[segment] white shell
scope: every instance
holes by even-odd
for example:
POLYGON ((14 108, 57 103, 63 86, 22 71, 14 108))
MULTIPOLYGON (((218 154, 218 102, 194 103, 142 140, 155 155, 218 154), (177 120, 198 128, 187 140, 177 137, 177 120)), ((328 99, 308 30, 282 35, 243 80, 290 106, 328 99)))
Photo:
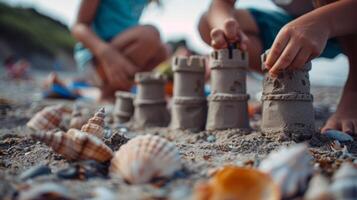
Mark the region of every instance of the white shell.
POLYGON ((51 147, 56 153, 63 155, 66 159, 71 160, 95 160, 99 162, 104 162, 109 160, 112 158, 113 154, 112 150, 103 142, 99 138, 80 131, 76 129, 71 129, 66 132, 60 131, 37 132, 30 135, 35 139, 40 141, 51 147))
POLYGON ((331 191, 335 198, 335 199, 342 200, 346 200, 357 199, 357 170, 355 166, 351 163, 346 163, 345 162, 341 166, 334 175, 333 178, 333 182, 331 186, 331 191))
POLYGON ((133 138, 124 145, 120 147, 118 151, 114 153, 114 156, 111 162, 110 171, 112 175, 118 174, 124 177, 129 182, 134 184, 147 183, 154 178, 161 177, 168 177, 181 168, 181 164, 179 152, 175 145, 165 139, 158 136, 148 135, 143 135, 133 138))
POLYGON ((311 165, 312 157, 308 151, 307 145, 303 144, 298 144, 288 147, 284 147, 278 151, 272 153, 264 160, 260 163, 259 169, 264 172, 269 173, 277 184, 280 186, 281 192, 284 198, 288 198, 293 196, 303 189, 304 189, 307 183, 308 177, 312 174, 313 168, 312 163, 311 165))
POLYGON ((324 176, 320 174, 314 176, 313 177, 310 181, 309 186, 304 196, 304 200, 331 200, 332 195, 330 191, 330 189, 329 180, 324 176))

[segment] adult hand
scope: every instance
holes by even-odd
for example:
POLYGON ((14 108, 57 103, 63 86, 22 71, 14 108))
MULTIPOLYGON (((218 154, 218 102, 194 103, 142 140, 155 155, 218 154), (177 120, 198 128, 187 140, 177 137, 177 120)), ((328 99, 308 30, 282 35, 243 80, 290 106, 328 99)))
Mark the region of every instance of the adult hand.
POLYGON ((277 76, 280 71, 287 69, 295 69, 303 67, 305 63, 318 56, 321 54, 325 47, 329 36, 329 32, 328 25, 322 20, 316 20, 311 16, 302 16, 284 26, 280 31, 277 36, 269 52, 265 65, 269 72, 273 76, 277 76))
POLYGON ((237 21, 233 18, 228 18, 230 19, 225 20, 222 27, 220 28, 216 28, 212 29, 211 34, 211 46, 216 49, 220 49, 227 48, 229 43, 238 43, 241 49, 243 50, 247 50, 247 45, 248 37, 244 34, 237 21))

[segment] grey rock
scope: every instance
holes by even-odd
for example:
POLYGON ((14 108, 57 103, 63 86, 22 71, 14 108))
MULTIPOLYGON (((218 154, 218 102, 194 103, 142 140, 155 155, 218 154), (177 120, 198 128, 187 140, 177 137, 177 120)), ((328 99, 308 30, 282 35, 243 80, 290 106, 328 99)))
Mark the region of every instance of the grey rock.
POLYGON ((39 176, 48 175, 52 173, 50 168, 47 166, 43 165, 39 165, 31 168, 23 172, 19 177, 22 180, 26 180, 34 178, 39 176))
POLYGON ((329 130, 325 132, 324 131, 325 137, 326 135, 329 139, 334 140, 338 140, 340 142, 348 142, 353 141, 353 139, 349 134, 336 130, 329 130))

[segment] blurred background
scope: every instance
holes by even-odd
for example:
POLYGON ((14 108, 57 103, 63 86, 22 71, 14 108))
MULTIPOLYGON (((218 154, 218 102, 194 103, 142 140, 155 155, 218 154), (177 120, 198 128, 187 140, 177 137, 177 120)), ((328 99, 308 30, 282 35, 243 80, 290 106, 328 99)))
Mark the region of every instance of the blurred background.
MULTIPOLYGON (((31 68, 30 71, 76 71, 76 67, 73 58, 73 46, 76 42, 71 36, 69 30, 75 19, 80 0, 0 0, 0 62, 3 66, 16 60, 20 60, 22 68, 31 68)), ((161 6, 151 4, 145 11, 140 22, 155 25, 160 31, 163 39, 167 42, 185 39, 190 49, 201 54, 206 54, 210 52, 210 47, 204 44, 200 38, 196 28, 199 18, 203 12, 207 10, 211 0, 196 0, 192 1, 178 0, 163 0, 161 6)), ((315 59, 313 63, 313 68, 311 72, 311 80, 314 85, 336 86, 343 86, 348 72, 348 64, 346 59, 342 54, 333 59, 315 59)), ((269 0, 241 0, 236 7, 263 7, 267 9, 277 9, 269 0)))

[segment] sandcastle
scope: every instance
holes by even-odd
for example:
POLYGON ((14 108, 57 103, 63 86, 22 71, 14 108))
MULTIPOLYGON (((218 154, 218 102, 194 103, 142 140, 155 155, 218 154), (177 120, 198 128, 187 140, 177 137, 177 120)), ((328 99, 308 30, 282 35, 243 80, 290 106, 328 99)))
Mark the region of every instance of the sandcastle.
POLYGON ((130 120, 134 112, 134 110, 133 101, 135 96, 129 92, 122 91, 118 91, 115 93, 116 99, 113 114, 114 119, 114 123, 119 123, 119 124, 127 122, 130 120))
POLYGON ((302 69, 294 70, 286 70, 282 72, 276 77, 272 77, 265 68, 264 64, 268 52, 262 55, 262 67, 264 72, 263 93, 262 98, 263 104, 262 123, 261 127, 263 133, 271 134, 278 133, 283 133, 287 136, 296 141, 303 141, 311 138, 315 130, 314 124, 313 97, 310 93, 309 71, 311 68, 311 62, 305 64, 302 69))
POLYGON ((157 126, 162 127, 168 125, 170 116, 166 107, 165 92, 165 85, 166 81, 165 77, 159 74, 150 72, 144 72, 135 74, 135 81, 137 85, 137 93, 136 97, 134 101, 134 125, 137 127, 148 127, 157 126))
POLYGON ((187 129, 193 131, 199 131, 204 129, 206 121, 207 113, 207 105, 204 92, 205 78, 205 61, 203 57, 197 56, 192 56, 188 58, 186 57, 175 57, 172 64, 174 73, 174 80, 173 103, 172 109, 171 128, 176 129, 187 129))
POLYGON ((208 115, 206 127, 207 130, 218 130, 234 128, 249 130, 248 103, 249 95, 246 94, 246 76, 248 65, 248 54, 238 49, 230 48, 228 49, 216 50, 211 55, 211 87, 212 92, 208 99, 209 103, 208 110, 208 115))

